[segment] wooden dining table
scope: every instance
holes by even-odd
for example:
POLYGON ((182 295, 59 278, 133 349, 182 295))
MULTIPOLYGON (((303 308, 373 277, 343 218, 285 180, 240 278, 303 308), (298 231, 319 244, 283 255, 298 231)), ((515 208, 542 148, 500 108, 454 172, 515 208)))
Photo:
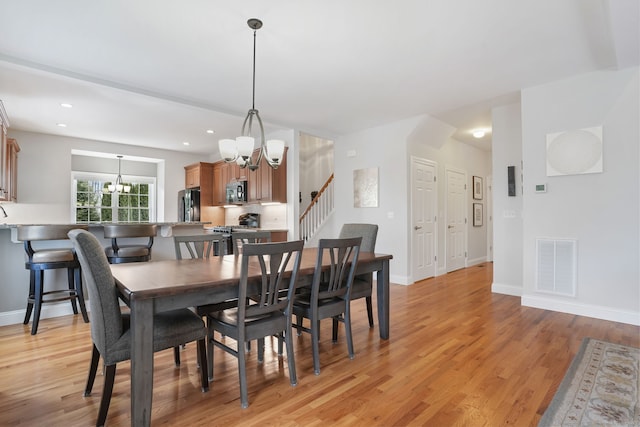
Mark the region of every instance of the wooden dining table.
MULTIPOLYGON (((131 426, 150 426, 153 389, 153 331, 154 313, 181 308, 190 307, 221 302, 238 296, 241 267, 241 257, 236 255, 227 255, 208 259, 171 260, 111 265, 111 269, 120 296, 130 308, 131 318, 131 426)), ((389 265, 392 255, 360 252, 356 274, 369 273, 376 273, 376 289, 380 338, 389 339, 389 265)), ((315 270, 317 254, 317 248, 304 248, 302 255, 298 278, 298 286, 310 283, 315 270)), ((250 267, 249 277, 260 277, 257 266, 253 271, 250 267)), ((323 269, 329 265, 328 261, 323 264, 323 269)))

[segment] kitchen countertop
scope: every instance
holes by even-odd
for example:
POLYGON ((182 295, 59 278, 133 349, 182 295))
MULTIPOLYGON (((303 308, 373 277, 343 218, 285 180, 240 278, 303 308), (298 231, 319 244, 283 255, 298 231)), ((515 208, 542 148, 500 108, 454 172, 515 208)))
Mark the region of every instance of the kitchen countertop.
MULTIPOLYGON (((159 227, 159 235, 163 237, 171 237, 173 234, 173 228, 176 227, 180 228, 197 227, 201 229, 206 228, 203 226, 211 224, 210 222, 152 222, 159 227)), ((101 228, 105 225, 118 224, 128 224, 126 223, 108 223, 93 223, 89 224, 77 223, 71 223, 61 224, 63 223, 47 224, 43 223, 39 224, 0 224, 0 228, 11 229, 11 239, 13 242, 20 243, 17 239, 17 226, 21 225, 87 225, 91 229, 97 229, 101 228)), ((133 224, 140 224, 138 223, 130 223, 133 224)))

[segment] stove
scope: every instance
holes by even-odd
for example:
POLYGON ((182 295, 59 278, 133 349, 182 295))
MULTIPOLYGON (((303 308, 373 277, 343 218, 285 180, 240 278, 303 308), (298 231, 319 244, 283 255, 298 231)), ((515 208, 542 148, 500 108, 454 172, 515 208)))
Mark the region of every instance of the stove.
POLYGON ((233 254, 233 243, 231 235, 235 231, 239 231, 256 230, 257 228, 253 226, 245 225, 233 225, 231 226, 215 226, 206 229, 209 231, 215 233, 221 233, 225 237, 226 243, 226 249, 225 254, 233 254))

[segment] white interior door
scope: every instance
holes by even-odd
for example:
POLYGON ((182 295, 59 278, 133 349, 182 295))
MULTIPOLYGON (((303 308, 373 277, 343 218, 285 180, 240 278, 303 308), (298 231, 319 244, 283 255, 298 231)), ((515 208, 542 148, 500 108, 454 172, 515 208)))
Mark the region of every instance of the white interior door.
POLYGON ((487 261, 489 262, 493 261, 493 210, 492 177, 490 174, 487 178, 486 195, 486 215, 485 215, 487 227, 487 261))
POLYGON ((411 214, 412 276, 414 282, 435 276, 436 264, 435 260, 436 248, 436 217, 437 207, 436 164, 424 159, 412 157, 411 174, 412 195, 411 202, 411 214))
POLYGON ((449 169, 446 171, 447 181, 447 197, 446 216, 447 220, 446 227, 447 239, 447 272, 449 272, 466 267, 466 244, 467 240, 466 201, 466 173, 464 172, 449 169))

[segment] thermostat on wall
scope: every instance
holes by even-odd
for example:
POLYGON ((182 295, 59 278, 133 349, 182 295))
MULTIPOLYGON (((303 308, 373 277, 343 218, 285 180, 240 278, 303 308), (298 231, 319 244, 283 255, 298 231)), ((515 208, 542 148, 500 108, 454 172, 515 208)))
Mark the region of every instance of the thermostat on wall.
POLYGON ((544 193, 547 191, 546 188, 546 184, 536 184, 535 187, 535 191, 538 193, 544 193))

